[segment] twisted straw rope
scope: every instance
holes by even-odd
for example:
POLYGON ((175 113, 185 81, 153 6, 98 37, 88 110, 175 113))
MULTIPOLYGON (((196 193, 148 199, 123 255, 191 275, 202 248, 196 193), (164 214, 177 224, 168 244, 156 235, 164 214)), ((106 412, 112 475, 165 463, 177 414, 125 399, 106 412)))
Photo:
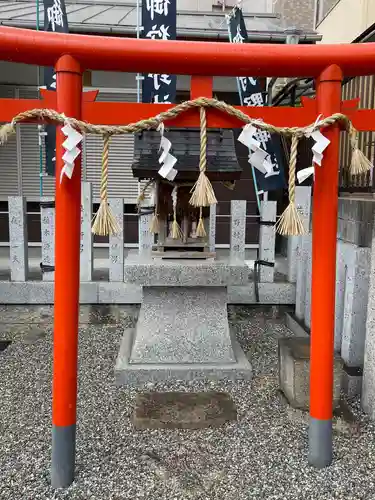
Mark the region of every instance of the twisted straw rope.
POLYGON ((288 190, 290 202, 294 203, 295 199, 296 173, 295 174, 296 169, 298 149, 299 137, 298 135, 293 135, 292 140, 290 157, 289 172, 288 190))
POLYGON ((101 180, 100 197, 102 201, 106 202, 108 197, 108 190, 107 192, 108 184, 108 171, 109 153, 110 135, 106 134, 104 137, 104 141, 102 157, 102 171, 101 180))
POLYGON ((200 131, 200 163, 199 167, 201 172, 206 171, 207 163, 207 124, 206 111, 204 107, 200 107, 200 122, 201 126, 200 131))
POLYGON ((172 108, 153 117, 126 125, 118 126, 95 125, 73 118, 69 118, 51 109, 35 109, 23 112, 15 116, 11 123, 3 125, 0 129, 0 142, 5 143, 9 136, 15 133, 15 125, 20 122, 37 119, 41 121, 45 120, 57 124, 62 124, 69 122, 71 126, 82 132, 104 135, 116 135, 134 133, 156 128, 165 121, 170 120, 191 109, 198 108, 214 108, 234 117, 247 124, 252 124, 261 130, 265 130, 271 133, 277 133, 288 136, 299 134, 303 135, 309 129, 313 131, 328 127, 339 121, 344 123, 349 132, 352 126, 350 121, 344 114, 338 113, 332 115, 314 124, 304 127, 277 127, 259 120, 253 119, 246 114, 230 105, 222 101, 210 98, 201 97, 194 100, 190 100, 177 105, 172 108))

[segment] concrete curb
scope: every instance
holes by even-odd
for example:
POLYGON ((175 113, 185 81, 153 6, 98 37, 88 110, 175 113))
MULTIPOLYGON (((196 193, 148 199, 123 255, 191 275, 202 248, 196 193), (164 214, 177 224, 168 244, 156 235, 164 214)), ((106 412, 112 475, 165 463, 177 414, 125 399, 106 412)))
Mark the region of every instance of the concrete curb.
MULTIPOLYGON (((80 289, 80 304, 138 304, 142 302, 142 292, 141 287, 121 282, 81 282, 80 289)), ((0 281, 0 303, 5 304, 53 304, 54 298, 54 282, 32 281, 20 282, 0 281)), ((289 283, 275 282, 277 283, 260 283, 259 288, 260 304, 281 304, 286 305, 295 303, 295 284, 289 283)), ((228 304, 256 304, 254 285, 251 284, 243 286, 228 286, 228 304)))

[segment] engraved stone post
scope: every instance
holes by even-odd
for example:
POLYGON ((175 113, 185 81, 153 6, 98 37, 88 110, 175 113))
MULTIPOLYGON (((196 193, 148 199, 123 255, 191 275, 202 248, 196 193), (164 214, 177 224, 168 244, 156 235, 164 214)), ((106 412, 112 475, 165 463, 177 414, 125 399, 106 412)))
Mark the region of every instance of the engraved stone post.
POLYGON ((124 201, 121 197, 120 199, 114 199, 109 201, 110 206, 115 217, 121 229, 120 233, 117 235, 111 235, 109 238, 109 280, 112 281, 122 282, 124 275, 124 201))
MULTIPOLYGON (((275 263, 275 240, 276 234, 275 232, 276 212, 277 205, 276 201, 262 201, 261 206, 261 221, 266 223, 260 225, 259 250, 259 258, 266 262, 275 263)), ((260 265, 260 282, 274 282, 274 267, 271 267, 260 265)))
POLYGON ((214 252, 215 250, 216 230, 216 205, 212 205, 210 206, 209 227, 209 248, 210 252, 214 252))
POLYGON ((139 254, 145 255, 151 255, 152 247, 154 240, 154 235, 150 231, 150 225, 152 220, 153 214, 141 216, 139 218, 139 254))
POLYGON ((246 200, 231 200, 231 228, 230 249, 230 253, 231 259, 245 261, 245 243, 246 221, 246 200))
POLYGON ((27 225, 27 206, 25 197, 8 197, 9 217, 10 267, 11 281, 26 281, 28 278, 28 248, 27 225))
MULTIPOLYGON (((54 252, 55 230, 55 205, 54 198, 43 197, 41 200, 41 225, 42 263, 43 266, 54 266, 54 252)), ((54 281, 54 271, 49 271, 46 268, 41 276, 44 281, 54 281)))
POLYGON ((92 281, 93 271, 93 237, 91 225, 92 223, 92 190, 91 183, 87 182, 82 182, 81 203, 81 233, 80 256, 80 280, 86 282, 92 281))
MULTIPOLYGON (((310 221, 311 201, 311 186, 297 186, 295 194, 296 196, 296 206, 304 226, 306 234, 308 233, 310 221)), ((306 236, 288 236, 288 243, 287 260, 288 268, 288 281, 294 283, 296 282, 297 276, 297 263, 298 259, 301 254, 300 249, 302 245, 302 239, 306 236)))

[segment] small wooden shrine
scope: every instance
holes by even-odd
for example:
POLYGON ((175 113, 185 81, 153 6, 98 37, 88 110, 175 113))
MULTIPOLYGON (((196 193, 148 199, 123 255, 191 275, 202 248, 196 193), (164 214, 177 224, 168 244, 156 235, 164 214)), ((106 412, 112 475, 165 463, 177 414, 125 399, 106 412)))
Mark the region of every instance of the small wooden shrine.
MULTIPOLYGON (((160 153, 160 134, 156 131, 147 131, 135 137, 135 158, 132 168, 134 177, 141 181, 146 179, 149 185, 153 185, 154 192, 152 198, 155 212, 158 216, 158 225, 155 244, 153 248, 153 256, 173 258, 213 258, 216 254, 209 252, 207 235, 209 231, 208 225, 209 215, 209 208, 195 208, 189 202, 191 195, 191 191, 199 175, 200 147, 200 129, 182 128, 167 130, 166 136, 172 144, 171 154, 178 160, 174 167, 178 172, 172 183, 158 174, 160 167, 159 159, 160 153), (198 220, 202 214, 206 235, 202 236, 197 235, 198 220), (182 231, 172 232, 172 224, 175 219, 182 231)), ((208 129, 207 134, 207 146, 206 150, 207 164, 206 174, 211 182, 224 182, 230 185, 240 178, 242 170, 237 160, 233 134, 232 130, 208 129)), ((140 217, 143 210, 140 208, 140 217)))

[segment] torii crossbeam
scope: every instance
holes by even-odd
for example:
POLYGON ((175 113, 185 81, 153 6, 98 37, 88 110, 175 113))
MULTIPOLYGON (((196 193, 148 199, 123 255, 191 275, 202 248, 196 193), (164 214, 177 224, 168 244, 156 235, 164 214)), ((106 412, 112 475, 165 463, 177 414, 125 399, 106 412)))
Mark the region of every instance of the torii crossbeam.
MULTIPOLYGON (((82 93, 82 73, 85 69, 144 73, 149 72, 193 75, 191 97, 212 97, 212 75, 231 76, 246 75, 257 76, 312 77, 316 78, 317 100, 304 100, 302 108, 239 108, 244 112, 278 126, 307 126, 321 114, 325 117, 341 112, 347 115, 358 130, 375 130, 375 110, 357 110, 357 100, 341 102, 341 86, 343 77, 375 74, 375 44, 301 46, 297 45, 226 44, 220 43, 143 40, 48 33, 0 27, 0 60, 56 67, 58 92, 44 92, 42 100, 0 100, 0 121, 10 121, 19 112, 40 107, 51 108, 70 117, 79 118, 94 124, 116 124, 135 121, 155 115, 156 104, 113 103, 95 103, 95 93, 82 93)), ((77 159, 72 179, 64 178, 60 185, 60 173, 63 166, 62 132, 58 129, 56 153, 56 209, 54 334, 52 468, 52 487, 66 487, 74 480, 77 377, 80 240, 81 162, 77 159)), ((310 399, 309 463, 317 467, 326 467, 332 461, 332 412, 337 222, 339 153, 339 125, 335 124, 324 131, 331 142, 325 153, 321 168, 316 169, 313 206, 313 244, 310 399)), ((207 112, 208 127, 233 128, 241 125, 236 119, 210 108, 207 112)), ((199 113, 194 109, 169 122, 168 126, 199 127, 199 113)), ((157 111, 164 111, 171 106, 158 104, 157 111)))

